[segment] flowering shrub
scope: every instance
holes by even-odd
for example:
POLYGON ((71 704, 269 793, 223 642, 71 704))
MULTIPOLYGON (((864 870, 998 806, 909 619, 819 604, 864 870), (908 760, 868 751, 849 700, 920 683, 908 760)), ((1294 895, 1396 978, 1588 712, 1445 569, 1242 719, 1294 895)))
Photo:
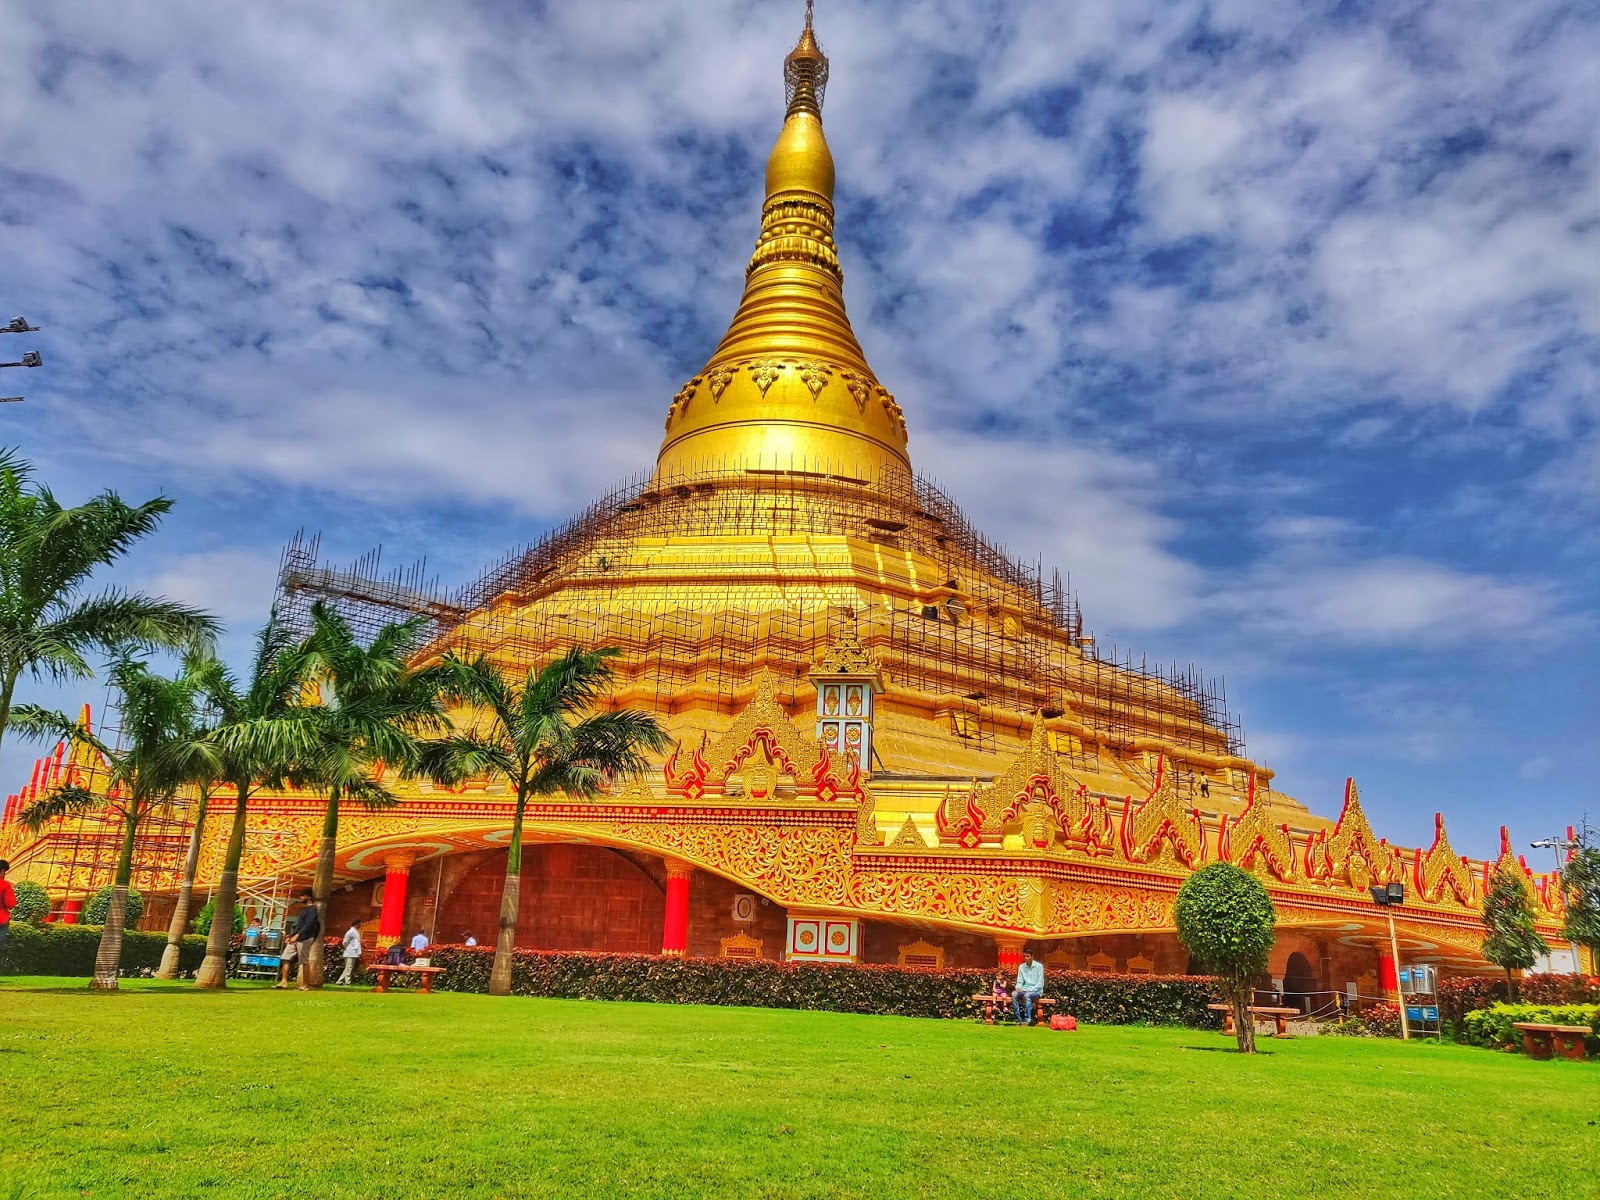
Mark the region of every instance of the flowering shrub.
MULTIPOLYGON (((102 931, 99 926, 55 924, 37 926, 13 922, 7 941, 0 951, 0 974, 91 976, 102 931)), ((167 940, 167 933, 126 930, 123 936, 120 970, 126 975, 158 969, 167 940)), ((197 936, 185 936, 180 943, 180 971, 193 972, 204 957, 205 939, 197 936)))
POLYGON ((1558 1004, 1497 1004, 1467 1013, 1464 1022, 1466 1040, 1472 1044, 1494 1048, 1523 1050, 1522 1033, 1514 1028, 1515 1023, 1529 1023, 1588 1027, 1592 1032, 1585 1040, 1589 1055, 1600 1053, 1600 1004, 1558 1004))
POLYGON ((1324 1025, 1321 1030, 1324 1035, 1400 1038, 1402 1033, 1399 1009, 1396 1004, 1383 1002, 1371 1006, 1358 1013, 1324 1025))
MULTIPOLYGON (((548 997, 747 1006, 927 1017, 957 1018, 975 1015, 971 995, 989 990, 995 972, 982 969, 915 969, 890 966, 798 964, 732 959, 670 958, 636 955, 520 950, 514 953, 513 994, 548 997)), ((1090 1024, 1172 1024, 1211 1029, 1221 1028, 1221 1016, 1206 1009, 1214 999, 1213 980, 1198 976, 1126 976, 1056 971, 1047 975, 1045 995, 1058 1001, 1057 1009, 1090 1024)), ((431 950, 432 964, 446 969, 435 985, 441 989, 485 993, 494 957, 493 948, 441 947, 431 950)))

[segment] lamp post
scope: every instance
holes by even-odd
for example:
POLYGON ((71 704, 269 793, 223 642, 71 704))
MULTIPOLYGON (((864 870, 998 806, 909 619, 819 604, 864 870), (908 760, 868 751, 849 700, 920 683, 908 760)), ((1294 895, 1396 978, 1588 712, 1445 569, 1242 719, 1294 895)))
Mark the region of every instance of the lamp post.
MULTIPOLYGON (((1555 875, 1558 889, 1560 888, 1563 869, 1563 854, 1577 847, 1579 842, 1566 838, 1552 837, 1531 842, 1529 848, 1540 849, 1551 849, 1556 859, 1555 875)), ((1581 973, 1582 963, 1579 946, 1575 940, 1571 940, 1569 944, 1572 952, 1574 973, 1581 973)))
POLYGON ((1386 885, 1374 885, 1369 890, 1375 903, 1384 909, 1387 915, 1392 959, 1394 964, 1403 1040, 1409 1040, 1410 1034, 1405 995, 1401 979, 1397 937, 1392 908, 1404 903, 1405 891, 1403 883, 1394 882, 1386 885))
MULTIPOLYGON (((23 353, 17 362, 0 362, 0 368, 11 367, 36 368, 42 365, 42 355, 36 351, 28 351, 23 353)), ((0 333, 20 333, 37 332, 38 328, 30 325, 25 318, 18 316, 5 325, 0 327, 0 333)), ((0 403, 23 402, 24 396, 0 397, 0 403)))

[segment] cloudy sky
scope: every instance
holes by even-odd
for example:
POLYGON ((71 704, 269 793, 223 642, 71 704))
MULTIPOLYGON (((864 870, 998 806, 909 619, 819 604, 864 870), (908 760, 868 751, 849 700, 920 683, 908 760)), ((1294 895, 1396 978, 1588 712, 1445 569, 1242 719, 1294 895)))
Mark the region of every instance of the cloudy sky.
MULTIPOLYGON (((1491 855, 1502 821, 1524 842, 1600 810, 1600 700, 1596 572, 1600 494, 1600 228, 1596 184, 1600 43, 1593 7, 1555 3, 1150 3, 1143 0, 820 0, 817 31, 833 62, 825 118, 839 170, 838 236, 855 327, 878 373, 905 406, 915 460, 1014 552, 1068 569, 1098 638, 1224 674, 1253 755, 1279 771, 1278 786, 1331 815, 1352 773, 1381 833, 1426 846, 1442 809, 1458 851, 1491 855)), ((802 21, 800 0, 550 0, 546 3, 126 4, 13 0, 0 49, 0 306, 45 328, 4 348, 42 350, 44 370, 6 372, 0 438, 22 445, 65 499, 111 485, 133 500, 164 492, 178 502, 167 527, 118 576, 209 607, 243 632, 264 615, 282 543, 303 526, 345 559, 382 542, 386 563, 420 558, 455 583, 653 460, 669 398, 709 354, 735 306, 758 222, 761 167, 782 115, 781 62, 802 21)), ((8 745, 0 766, 15 781, 32 753, 8 745)))

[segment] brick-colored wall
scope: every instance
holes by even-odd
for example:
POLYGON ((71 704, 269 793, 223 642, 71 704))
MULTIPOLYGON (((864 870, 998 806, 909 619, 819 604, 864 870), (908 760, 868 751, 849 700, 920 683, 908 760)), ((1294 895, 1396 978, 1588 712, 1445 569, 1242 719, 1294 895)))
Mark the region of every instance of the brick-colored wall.
MULTIPOLYGON (((535 844, 524 847, 516 944, 519 948, 655 954, 660 951, 665 900, 662 888, 627 858, 603 847, 535 844)), ((457 943, 470 931, 482 945, 492 945, 497 927, 507 853, 500 849, 445 859, 436 920, 431 911, 438 867, 435 861, 420 863, 412 871, 407 907, 406 936, 433 926, 438 943, 457 943)))
POLYGON ((743 933, 762 942, 762 958, 780 961, 786 944, 787 928, 787 912, 779 905, 756 898, 753 921, 737 922, 733 916, 734 897, 743 894, 755 895, 744 888, 719 876, 696 869, 690 880, 690 902, 688 954, 692 956, 719 957, 721 953, 721 939, 743 933))

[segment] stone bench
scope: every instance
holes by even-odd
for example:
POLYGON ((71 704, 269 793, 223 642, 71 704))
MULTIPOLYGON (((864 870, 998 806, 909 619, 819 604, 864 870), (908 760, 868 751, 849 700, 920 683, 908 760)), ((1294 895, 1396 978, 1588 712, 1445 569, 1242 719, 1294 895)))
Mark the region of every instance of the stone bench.
POLYGON ((1525 1049, 1531 1059, 1548 1060, 1557 1054, 1566 1059, 1581 1061, 1586 1057, 1585 1039, 1593 1032, 1586 1026, 1566 1026, 1532 1023, 1515 1023, 1514 1028, 1522 1032, 1525 1049))

